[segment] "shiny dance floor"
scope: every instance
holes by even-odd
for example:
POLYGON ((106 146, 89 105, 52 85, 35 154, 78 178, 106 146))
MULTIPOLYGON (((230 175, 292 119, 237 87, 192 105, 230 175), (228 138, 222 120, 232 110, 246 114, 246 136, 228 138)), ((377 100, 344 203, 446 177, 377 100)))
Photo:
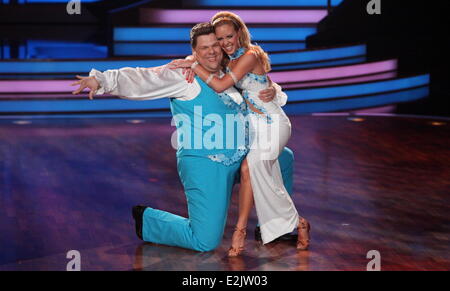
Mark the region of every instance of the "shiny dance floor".
POLYGON ((119 118, 66 118, 0 119, 0 270, 66 270, 68 250, 76 250, 81 253, 81 270, 354 270, 365 270, 369 260, 365 257, 370 250, 380 251, 382 270, 450 270, 450 120, 387 116, 359 116, 362 120, 341 116, 318 116, 292 116, 293 135, 289 145, 296 153, 294 199, 301 215, 309 219, 312 226, 312 244, 309 251, 295 251, 295 242, 276 242, 263 246, 252 239, 257 217, 253 211, 249 224, 249 237, 245 254, 241 258, 228 259, 226 255, 237 216, 237 185, 235 189, 222 246, 213 252, 204 253, 141 242, 136 238, 130 211, 132 205, 144 203, 185 216, 187 212, 185 198, 177 175, 175 154, 170 141, 174 129, 167 118, 141 118, 132 116, 119 118))

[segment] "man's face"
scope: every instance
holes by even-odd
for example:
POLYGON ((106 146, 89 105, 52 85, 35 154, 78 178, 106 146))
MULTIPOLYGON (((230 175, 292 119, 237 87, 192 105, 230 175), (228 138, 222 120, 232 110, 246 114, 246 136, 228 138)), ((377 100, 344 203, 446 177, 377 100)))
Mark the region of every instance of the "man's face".
POLYGON ((197 38, 197 44, 195 48, 194 47, 194 52, 196 56, 197 61, 206 69, 211 72, 216 72, 220 70, 221 66, 221 62, 223 58, 223 53, 215 34, 213 33, 206 35, 202 35, 197 38))

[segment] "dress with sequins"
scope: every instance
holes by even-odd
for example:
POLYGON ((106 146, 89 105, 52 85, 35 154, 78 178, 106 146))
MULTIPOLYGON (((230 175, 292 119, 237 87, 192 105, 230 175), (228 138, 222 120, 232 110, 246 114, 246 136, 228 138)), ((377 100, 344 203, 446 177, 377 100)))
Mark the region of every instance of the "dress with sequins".
MULTIPOLYGON (((284 185, 278 158, 283 149, 286 145, 291 135, 291 123, 279 104, 275 101, 265 103, 258 98, 260 91, 269 87, 269 81, 267 75, 260 75, 252 73, 248 73, 236 83, 236 87, 243 90, 242 94, 247 103, 253 106, 248 106, 248 115, 250 127, 250 140, 249 144, 250 150, 247 157, 256 210, 260 226, 262 239, 265 244, 283 235, 291 232, 298 226, 299 216, 296 207, 284 185), (255 108, 259 112, 253 111, 251 107, 255 108)), ((229 57, 232 59, 237 59, 246 52, 241 48, 234 54, 229 57)))

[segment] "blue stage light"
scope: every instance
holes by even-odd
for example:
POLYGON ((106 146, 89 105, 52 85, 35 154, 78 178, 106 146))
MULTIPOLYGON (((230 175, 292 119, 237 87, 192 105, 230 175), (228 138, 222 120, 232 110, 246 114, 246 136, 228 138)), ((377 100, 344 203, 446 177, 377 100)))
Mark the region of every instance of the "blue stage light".
POLYGON ((148 109, 155 110, 165 110, 169 108, 169 99, 166 98, 153 100, 145 102, 138 102, 116 98, 112 99, 96 99, 94 102, 86 98, 82 100, 30 100, 22 101, 18 100, 4 101, 0 101, 0 112, 4 113, 9 112, 24 112, 28 113, 47 112, 76 112, 109 111, 136 110, 144 110, 148 109))
MULTIPOLYGON (((430 75, 421 75, 412 77, 376 82, 351 85, 304 89, 298 90, 287 90, 289 104, 285 108, 287 113, 293 114, 334 111, 341 110, 373 107, 416 100, 428 96, 430 75)), ((67 100, 8 100, 1 101, 0 112, 4 113, 13 112, 22 112, 26 113, 41 112, 76 112, 141 110, 167 110, 169 107, 169 100, 165 98, 155 100, 138 102, 116 98, 110 99, 104 99, 100 98, 93 102, 87 99, 67 100)))
POLYGON ((297 41, 293 42, 260 42, 254 43, 262 47, 264 51, 269 52, 277 52, 291 50, 301 50, 306 49, 306 45, 305 41, 297 41))
MULTIPOLYGON (((114 55, 117 56, 183 56, 191 54, 191 47, 188 42, 182 43, 157 43, 153 42, 149 43, 133 43, 119 42, 114 44, 114 55)), ((257 42, 266 52, 274 52, 290 50, 301 50, 306 48, 305 42, 301 41, 294 42, 257 42)))
POLYGON ((190 44, 188 42, 184 43, 114 43, 114 55, 117 56, 185 56, 191 54, 192 52, 190 44))
MULTIPOLYGON (((188 39, 191 27, 177 27, 173 28, 163 27, 164 28, 156 27, 116 27, 114 30, 114 41, 154 41, 158 42, 165 41, 185 41, 188 39)), ((293 41, 304 40, 309 36, 315 34, 317 29, 310 27, 284 27, 280 28, 268 27, 253 27, 249 29, 253 40, 258 41, 293 41)))
POLYGON ((302 101, 307 101, 328 99, 335 98, 345 98, 353 96, 376 94, 398 90, 402 90, 410 88, 428 85, 430 82, 430 76, 428 75, 423 75, 405 78, 367 83, 357 84, 351 85, 335 86, 320 88, 313 88, 286 90, 289 102, 302 101))
POLYGON ((364 56, 362 57, 357 57, 340 60, 320 61, 312 63, 301 63, 297 64, 281 65, 273 65, 273 71, 282 71, 287 70, 302 69, 306 69, 323 67, 334 66, 345 65, 356 64, 366 62, 366 57, 364 56))
MULTIPOLYGON (((5 74, 26 73, 70 73, 87 72, 94 67, 99 70, 115 69, 123 67, 150 67, 163 65, 169 62, 171 59, 157 59, 153 60, 143 59, 139 60, 112 60, 104 61, 100 60, 84 61, 10 61, 0 62, 0 72, 5 74)), ((358 45, 354 46, 319 50, 294 52, 275 54, 270 54, 271 61, 274 66, 274 70, 297 69, 318 67, 330 65, 335 65, 350 64, 365 61, 365 57, 360 57, 366 54, 366 45, 358 45), (340 58, 351 58, 342 60, 340 58), (326 63, 321 61, 327 60, 326 63)), ((178 51, 183 44, 176 44, 172 43, 165 47, 168 51, 170 46, 173 50, 168 52, 182 56, 192 53, 189 49, 184 53, 180 53, 184 51, 178 51)), ((157 50, 160 44, 148 44, 142 44, 141 49, 146 48, 156 54, 165 52, 157 50)), ((9 57, 9 47, 3 46, 4 57, 9 57)), ((117 44, 121 50, 129 49, 128 44, 117 44)), ((139 48, 139 44, 133 48, 139 48)), ((136 53, 141 51, 132 51, 136 53)))
POLYGON ((96 58, 106 58, 108 55, 108 51, 107 46, 98 45, 93 43, 79 42, 56 41, 38 40, 27 40, 26 42, 27 54, 26 58, 47 59, 73 59, 96 58))
POLYGON ((102 71, 110 69, 115 69, 123 67, 153 67, 162 65, 171 61, 169 60, 126 60, 106 61, 96 60, 94 61, 10 61, 0 62, 0 73, 8 73, 12 74, 17 73, 67 73, 88 72, 93 68, 95 68, 102 71))
POLYGON ((422 88, 411 89, 403 91, 391 93, 384 93, 379 95, 375 95, 357 98, 330 100, 325 101, 313 102, 290 103, 284 107, 284 111, 288 114, 302 114, 324 112, 329 112, 376 107, 392 104, 414 101, 429 96, 429 87, 420 87, 422 88))
POLYGON ((338 48, 322 49, 310 51, 304 51, 292 53, 293 52, 271 54, 270 59, 272 64, 287 64, 296 63, 313 62, 343 58, 359 56, 366 56, 366 45, 355 45, 357 46, 340 47, 338 48))
POLYGON ((10 47, 9 45, 5 45, 1 47, 0 47, 2 50, 2 57, 5 59, 10 59, 11 57, 10 51, 10 47))

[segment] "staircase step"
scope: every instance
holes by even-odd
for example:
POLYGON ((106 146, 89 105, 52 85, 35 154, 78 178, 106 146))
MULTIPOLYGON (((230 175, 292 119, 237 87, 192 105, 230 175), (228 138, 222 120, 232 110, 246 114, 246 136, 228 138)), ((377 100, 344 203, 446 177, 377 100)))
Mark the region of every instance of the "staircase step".
MULTIPOLYGON (((117 57, 124 56, 147 56, 167 58, 174 57, 183 57, 192 53, 192 50, 189 42, 115 42, 113 45, 113 55, 117 57)), ((261 46, 266 52, 270 53, 291 50, 304 50, 306 47, 306 43, 302 41, 277 42, 259 41, 256 43, 261 46)))
MULTIPOLYGON (((314 88, 287 89, 289 104, 284 108, 287 113, 295 114, 317 112, 324 112, 374 107, 416 100, 429 96, 429 88, 430 76, 427 74, 365 83, 329 86, 314 88)), ((169 111, 169 102, 168 98, 138 102, 110 97, 97 98, 93 102, 84 95, 70 100, 56 100, 49 98, 45 100, 12 100, 7 98, 0 101, 0 115, 34 114, 81 113, 102 113, 137 111, 169 111)))
POLYGON ((398 61, 394 59, 383 61, 344 66, 329 67, 317 69, 298 70, 273 72, 269 73, 270 76, 273 81, 281 84, 288 83, 300 83, 304 82, 308 83, 314 81, 339 79, 376 74, 396 71, 398 66, 398 61))
MULTIPOLYGON (((329 86, 314 88, 301 88, 284 90, 289 95, 288 105, 283 108, 289 114, 298 114, 318 112, 325 112, 375 107, 411 101, 427 97, 429 93, 430 75, 426 74, 365 83, 329 86)), ((128 112, 153 112, 157 114, 169 111, 169 102, 167 98, 141 102, 119 99, 115 97, 105 97, 97 98, 93 101, 87 99, 86 94, 70 100, 57 100, 49 98, 45 100, 13 100, 6 98, 0 101, 0 115, 59 114, 123 113, 128 112)))
MULTIPOLYGON (((129 42, 134 41, 152 41, 156 42, 167 41, 188 41, 190 33, 191 27, 115 27, 113 40, 116 42, 121 41, 129 42)), ((316 33, 316 27, 251 27, 249 28, 253 41, 304 41, 307 37, 316 33)))
POLYGON ((388 80, 375 81, 364 83, 350 84, 309 88, 293 89, 286 90, 290 102, 304 102, 316 100, 329 100, 336 99, 368 96, 382 94, 387 94, 393 92, 401 91, 424 87, 428 87, 430 83, 430 74, 425 74, 423 75, 419 75, 388 80))
MULTIPOLYGON (((280 84, 289 83, 304 83, 318 81, 339 79, 383 73, 395 71, 397 68, 397 59, 367 63, 355 65, 316 69, 288 71, 275 72, 269 73, 272 80, 280 84)), ((73 75, 73 79, 67 80, 0 80, 0 94, 17 93, 23 94, 26 93, 34 94, 67 93, 73 91, 76 87, 71 86, 75 79, 73 75)))
MULTIPOLYGON (((247 25, 254 24, 316 24, 329 14, 326 9, 316 9, 302 10, 298 9, 282 10, 241 10, 229 10, 232 12, 237 14, 244 20, 247 25)), ((147 24, 194 24, 203 22, 207 22, 219 11, 216 9, 166 9, 140 8, 140 23, 144 25, 147 24)))
MULTIPOLYGON (((147 57, 137 57, 133 58, 124 58, 77 60, 6 60, 0 61, 0 79, 11 79, 11 76, 18 76, 13 78, 23 79, 25 75, 42 76, 42 79, 54 78, 59 79, 65 74, 72 75, 80 73, 85 74, 92 68, 104 71, 104 70, 113 69, 124 67, 153 67, 163 65, 169 62, 172 58, 165 58, 151 59, 147 57)), ((320 67, 361 62, 365 62, 366 44, 358 44, 349 46, 342 46, 330 48, 313 49, 275 53, 269 55, 275 71, 290 69, 320 67)), ((186 56, 190 51, 180 56, 186 56)))
POLYGON ((374 81, 384 80, 396 78, 398 75, 396 71, 374 74, 362 76, 341 78, 337 79, 324 80, 316 81, 300 82, 296 82, 284 84, 282 86, 284 90, 311 87, 321 87, 328 86, 349 84, 362 83, 374 81))

